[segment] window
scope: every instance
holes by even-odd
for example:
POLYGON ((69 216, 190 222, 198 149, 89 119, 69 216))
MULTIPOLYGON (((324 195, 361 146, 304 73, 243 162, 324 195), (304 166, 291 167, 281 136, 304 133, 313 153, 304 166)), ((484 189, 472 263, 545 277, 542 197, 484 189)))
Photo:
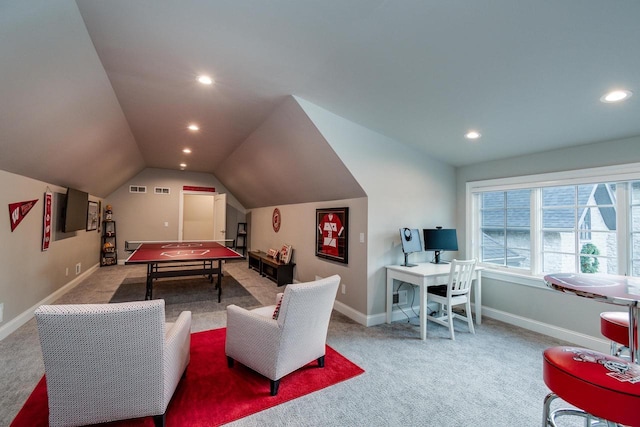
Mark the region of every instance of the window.
POLYGON ((617 274, 617 253, 615 183, 599 183, 595 184, 541 188, 542 200, 542 272, 571 272, 594 273, 598 272, 617 274))
POLYGON ((530 189, 511 191, 482 193, 480 214, 481 218, 481 238, 480 242, 482 255, 480 259, 484 262, 497 265, 529 268, 531 255, 530 244, 530 189))
POLYGON ((631 268, 633 276, 640 276, 640 181, 632 182, 631 189, 630 223, 631 237, 630 239, 631 243, 631 268))
POLYGON ((639 164, 559 173, 467 183, 468 210, 467 233, 467 250, 486 267, 496 272, 507 271, 534 276, 557 272, 625 274, 640 276, 640 171, 639 164))

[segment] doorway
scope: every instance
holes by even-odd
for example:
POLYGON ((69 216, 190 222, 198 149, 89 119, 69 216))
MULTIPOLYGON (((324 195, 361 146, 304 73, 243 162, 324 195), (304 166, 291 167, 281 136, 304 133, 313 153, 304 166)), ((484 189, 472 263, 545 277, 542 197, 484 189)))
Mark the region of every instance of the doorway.
POLYGON ((179 214, 180 220, 179 240, 226 240, 226 194, 220 194, 186 191, 181 192, 180 210, 179 214))

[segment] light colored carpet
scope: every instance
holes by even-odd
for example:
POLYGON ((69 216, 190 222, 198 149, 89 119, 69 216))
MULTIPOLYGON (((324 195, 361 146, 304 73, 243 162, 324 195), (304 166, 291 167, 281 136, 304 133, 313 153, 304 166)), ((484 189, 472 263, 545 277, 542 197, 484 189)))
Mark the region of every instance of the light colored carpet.
MULTIPOLYGON (((447 328, 430 323, 427 341, 420 341, 417 319, 365 328, 334 311, 328 334, 328 344, 365 370, 363 375, 235 422, 231 426, 541 426, 542 401, 548 391, 542 380, 542 351, 549 346, 566 344, 551 338, 486 318, 476 329, 476 335, 469 334, 464 323, 456 323, 456 341, 449 340, 447 328)), ((35 324, 32 320, 0 343, 0 381, 3 391, 0 397, 0 426, 8 426, 44 372, 35 324)), ((102 267, 56 303, 108 302, 125 277, 144 276, 144 271, 135 266, 102 267)), ((225 264, 225 270, 241 283, 261 304, 274 304, 275 294, 284 290, 246 267, 246 261, 225 264)), ((202 311, 196 308, 193 313, 193 332, 226 326, 226 311, 202 311)), ((582 425, 571 421, 565 425, 582 425)))

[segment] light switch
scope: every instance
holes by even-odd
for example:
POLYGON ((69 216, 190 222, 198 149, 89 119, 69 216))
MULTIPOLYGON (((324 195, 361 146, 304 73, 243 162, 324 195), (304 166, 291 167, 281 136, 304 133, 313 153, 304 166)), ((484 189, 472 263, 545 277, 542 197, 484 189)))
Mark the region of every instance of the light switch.
POLYGON ((360 233, 359 237, 360 243, 364 243, 365 241, 365 235, 364 233, 360 233))
POLYGON ((164 227, 168 227, 169 225, 169 223, 165 221, 164 223, 164 227))

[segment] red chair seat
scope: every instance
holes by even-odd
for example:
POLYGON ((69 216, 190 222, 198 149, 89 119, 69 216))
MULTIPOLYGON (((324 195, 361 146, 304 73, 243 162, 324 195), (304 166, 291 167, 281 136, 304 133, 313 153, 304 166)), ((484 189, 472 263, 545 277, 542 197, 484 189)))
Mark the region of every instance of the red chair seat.
POLYGON ((600 314, 601 331, 602 335, 610 340, 627 347, 629 346, 629 337, 628 333, 629 323, 629 314, 624 312, 604 312, 600 314))
POLYGON ((561 346, 550 348, 544 351, 543 374, 544 381, 550 390, 565 401, 596 417, 631 426, 640 426, 640 370, 640 366, 617 357, 583 348, 561 346))

